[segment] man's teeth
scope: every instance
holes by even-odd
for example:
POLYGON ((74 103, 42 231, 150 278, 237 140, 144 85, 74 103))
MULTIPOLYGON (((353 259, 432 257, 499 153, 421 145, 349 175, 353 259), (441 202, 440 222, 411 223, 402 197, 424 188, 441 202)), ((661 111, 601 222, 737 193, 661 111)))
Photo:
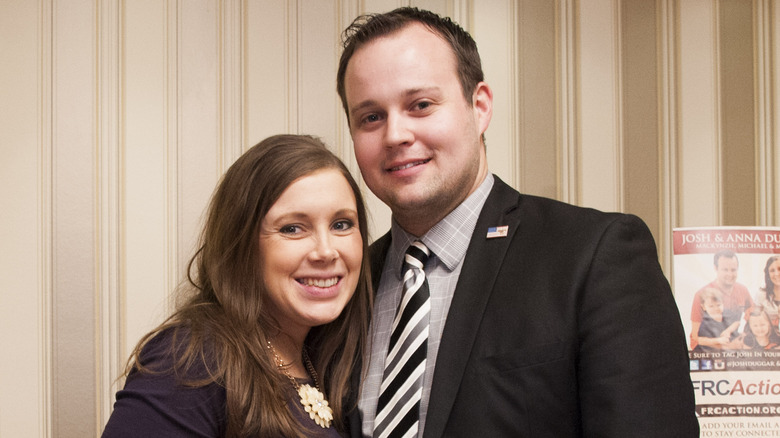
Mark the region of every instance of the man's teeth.
POLYGON ((417 165, 423 164, 427 161, 424 161, 426 160, 409 163, 405 165, 392 168, 391 171, 395 171, 407 169, 417 165))
POLYGON ((330 287, 334 285, 338 282, 338 278, 331 278, 329 279, 303 279, 299 282, 307 286, 313 286, 317 287, 324 288, 330 287))

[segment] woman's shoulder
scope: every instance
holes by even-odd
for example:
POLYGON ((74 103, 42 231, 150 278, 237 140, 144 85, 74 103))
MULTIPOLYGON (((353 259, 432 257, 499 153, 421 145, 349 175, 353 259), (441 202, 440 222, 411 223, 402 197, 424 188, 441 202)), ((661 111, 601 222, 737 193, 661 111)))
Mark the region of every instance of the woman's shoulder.
POLYGON ((123 389, 117 392, 114 410, 104 432, 104 437, 147 436, 167 436, 174 437, 197 436, 220 436, 224 432, 226 395, 224 387, 216 381, 203 380, 203 376, 208 376, 207 365, 204 360, 194 360, 188 367, 178 367, 182 351, 189 344, 190 334, 187 330, 173 330, 165 329, 154 334, 142 345, 139 357, 140 364, 136 364, 128 375, 123 389))
POLYGON ((194 336, 190 327, 186 325, 179 325, 163 329, 149 337, 142 346, 137 358, 138 362, 128 377, 139 371, 155 374, 176 374, 180 379, 195 381, 213 379, 215 372, 218 367, 218 362, 214 353, 215 349, 212 340, 201 336, 194 336))

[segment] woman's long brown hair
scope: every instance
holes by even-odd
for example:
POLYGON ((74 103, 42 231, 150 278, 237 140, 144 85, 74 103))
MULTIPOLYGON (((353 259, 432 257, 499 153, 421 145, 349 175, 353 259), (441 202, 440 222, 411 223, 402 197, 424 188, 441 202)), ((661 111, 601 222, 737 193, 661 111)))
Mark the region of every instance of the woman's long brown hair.
POLYGON ((304 429, 289 410, 285 401, 290 381, 279 373, 275 364, 264 347, 268 338, 281 330, 267 310, 259 254, 259 227, 264 216, 286 188, 299 178, 323 169, 335 169, 342 173, 350 185, 356 199, 359 227, 363 242, 363 260, 357 290, 339 317, 331 323, 315 328, 307 337, 306 346, 320 376, 328 401, 334 412, 334 426, 343 430, 345 413, 355 406, 345 406, 347 400, 357 400, 350 392, 350 376, 362 355, 367 336, 372 297, 367 242, 367 221, 365 207, 358 185, 342 162, 315 137, 294 135, 279 135, 267 138, 247 151, 228 170, 212 196, 198 250, 189 263, 188 281, 180 286, 177 309, 165 322, 144 337, 135 348, 128 363, 127 372, 134 367, 144 372, 155 372, 143 366, 143 347, 163 331, 172 331, 171 353, 175 359, 173 370, 178 376, 186 376, 193 364, 206 364, 209 373, 206 378, 182 380, 182 384, 194 387, 217 383, 226 389, 226 437, 269 436, 305 436, 304 429))

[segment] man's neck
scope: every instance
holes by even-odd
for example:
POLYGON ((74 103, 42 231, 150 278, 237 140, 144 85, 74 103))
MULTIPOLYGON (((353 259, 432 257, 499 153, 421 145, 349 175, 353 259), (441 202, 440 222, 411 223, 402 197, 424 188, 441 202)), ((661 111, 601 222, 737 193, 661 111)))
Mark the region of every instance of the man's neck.
POLYGON ((718 288, 724 293, 730 295, 734 289, 734 286, 735 284, 730 285, 730 286, 719 284, 718 283, 718 288))

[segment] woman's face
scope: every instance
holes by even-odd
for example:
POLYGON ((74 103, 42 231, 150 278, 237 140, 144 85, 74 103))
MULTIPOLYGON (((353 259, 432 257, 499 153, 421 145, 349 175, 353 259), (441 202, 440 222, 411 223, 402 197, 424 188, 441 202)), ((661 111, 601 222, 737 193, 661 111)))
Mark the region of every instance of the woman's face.
POLYGON ((770 279, 776 288, 780 288, 780 259, 778 259, 768 266, 768 271, 770 279))
POLYGON ((267 292, 269 311, 276 318, 284 332, 302 341, 310 328, 330 322, 337 318, 355 291, 362 263, 362 236, 358 226, 358 216, 355 197, 348 182, 340 172, 334 169, 323 169, 295 180, 281 195, 262 220, 259 243, 262 274, 267 292))
POLYGON ((770 323, 768 319, 763 315, 759 315, 757 316, 751 316, 748 322, 751 330, 755 337, 765 337, 769 335, 770 323))

